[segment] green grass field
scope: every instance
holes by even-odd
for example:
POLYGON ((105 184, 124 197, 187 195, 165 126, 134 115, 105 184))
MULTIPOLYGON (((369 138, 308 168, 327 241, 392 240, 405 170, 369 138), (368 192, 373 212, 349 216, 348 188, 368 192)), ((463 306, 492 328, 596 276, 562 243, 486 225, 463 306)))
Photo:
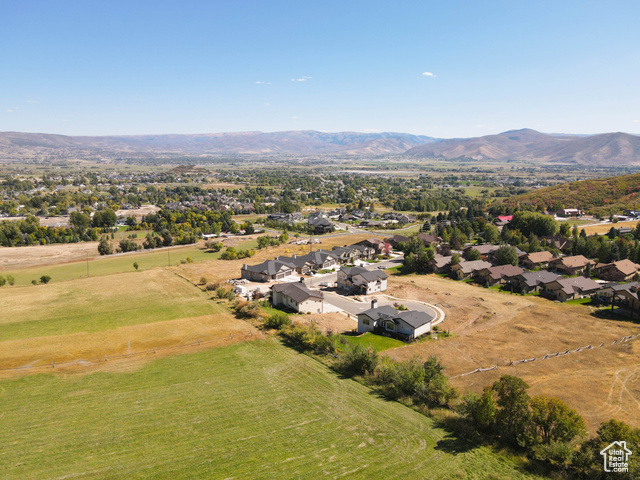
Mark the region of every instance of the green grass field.
POLYGON ((151 478, 184 479, 260 479, 323 478, 510 479, 537 478, 521 473, 509 459, 498 455, 486 447, 473 447, 448 436, 443 430, 435 428, 431 420, 400 404, 383 400, 356 381, 341 379, 323 365, 272 340, 263 340, 157 360, 134 372, 63 375, 43 374, 0 382, 0 405, 3 427, 0 432, 0 470, 4 479, 126 479, 151 478))
POLYGON ((0 302, 3 306, 0 321, 0 339, 7 340, 84 332, 103 331, 129 325, 136 325, 161 321, 215 314, 222 307, 208 300, 208 295, 196 288, 185 280, 166 270, 155 270, 144 272, 137 272, 34 286, 4 288, 0 289, 0 302))
MULTIPOLYGON (((188 256, 195 262, 220 258, 221 252, 208 251, 203 246, 190 245, 192 246, 166 248, 155 250, 101 257, 89 260, 89 277, 134 271, 133 263, 137 262, 140 270, 166 266, 171 262, 171 265, 179 264, 181 260, 186 260, 188 256)), ((54 282, 79 278, 87 276, 87 261, 79 261, 70 263, 0 271, 3 276, 10 275, 14 276, 17 285, 29 285, 33 279, 37 280, 43 275, 49 275, 54 282)), ((242 249, 257 248, 257 241, 247 241, 235 248, 242 249)))
POLYGON ((342 337, 352 344, 359 344, 367 346, 370 345, 378 351, 382 351, 394 348, 405 346, 407 344, 399 340, 371 333, 366 333, 359 336, 342 335, 342 337))

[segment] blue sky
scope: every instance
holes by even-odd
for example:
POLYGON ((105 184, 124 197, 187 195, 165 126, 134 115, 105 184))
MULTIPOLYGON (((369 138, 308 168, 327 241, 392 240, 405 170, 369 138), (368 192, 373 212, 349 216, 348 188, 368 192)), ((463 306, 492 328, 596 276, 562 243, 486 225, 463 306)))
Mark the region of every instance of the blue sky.
POLYGON ((22 1, 0 1, 0 130, 86 135, 188 133, 261 130, 398 131, 441 137, 470 137, 527 127, 546 132, 589 133, 616 131, 640 133, 640 36, 637 25, 640 14, 640 2, 634 1, 374 1, 281 1, 273 0, 185 1, 22 1))

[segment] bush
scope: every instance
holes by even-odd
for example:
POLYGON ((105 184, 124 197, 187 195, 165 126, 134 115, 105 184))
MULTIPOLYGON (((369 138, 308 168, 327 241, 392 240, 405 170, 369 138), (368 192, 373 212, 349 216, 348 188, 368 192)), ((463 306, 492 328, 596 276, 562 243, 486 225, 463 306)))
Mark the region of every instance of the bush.
POLYGON ((208 291, 212 291, 217 289, 220 285, 217 283, 208 283, 207 285, 206 283, 205 290, 208 291))
POLYGON ((7 283, 12 286, 15 285, 15 278, 11 275, 7 275, 6 278, 7 283))
POLYGON ((113 253, 113 249, 106 237, 102 237, 99 242, 98 247, 98 251, 100 255, 109 255, 113 253))
POLYGON ((4 286, 7 282, 6 278, 2 276, 0 276, 0 287, 4 286))
POLYGON ((201 285, 205 285, 207 282, 207 281, 206 277, 201 277, 200 282, 201 285))
POLYGON ((34 279, 31 281, 32 285, 37 285, 38 283, 38 281, 34 279))
POLYGON ((40 283, 44 284, 48 284, 51 280, 51 276, 45 275, 44 275, 40 277, 40 283))
POLYGON ((289 316, 283 312, 276 312, 266 318, 264 324, 268 328, 279 330, 283 327, 291 324, 291 320, 289 316))
POLYGON ((206 248, 215 252, 219 252, 223 247, 223 243, 219 241, 214 241, 210 240, 205 242, 205 246, 206 248))
POLYGON ((249 302, 238 301, 234 306, 234 310, 237 315, 243 318, 249 318, 256 319, 261 316, 263 312, 259 303, 255 301, 249 302))
POLYGON ((134 261, 133 266, 136 271, 139 269, 139 264, 136 262, 135 263, 134 261))
POLYGON ((347 376, 361 375, 374 372, 378 364, 379 360, 378 352, 371 345, 366 346, 358 344, 348 346, 345 352, 340 355, 337 365, 338 370, 347 376))

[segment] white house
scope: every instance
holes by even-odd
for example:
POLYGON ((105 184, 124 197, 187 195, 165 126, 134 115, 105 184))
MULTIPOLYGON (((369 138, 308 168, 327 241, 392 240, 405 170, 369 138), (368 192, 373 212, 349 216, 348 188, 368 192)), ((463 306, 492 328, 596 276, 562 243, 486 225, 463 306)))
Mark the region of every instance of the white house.
POLYGON ((369 294, 383 291, 387 289, 387 284, 388 274, 380 270, 368 270, 362 267, 357 267, 347 268, 343 267, 338 271, 337 278, 337 288, 349 291, 356 291, 361 294, 369 294))
POLYGON ((284 283, 271 286, 272 296, 272 304, 275 306, 283 306, 291 309, 299 313, 324 313, 324 296, 322 292, 311 290, 301 283, 284 283))
POLYGON ((431 332, 431 325, 433 318, 429 313, 409 310, 399 311, 390 306, 377 307, 377 301, 373 300, 371 304, 372 308, 358 314, 358 333, 364 333, 369 332, 382 333, 408 340, 412 340, 425 334, 431 332))

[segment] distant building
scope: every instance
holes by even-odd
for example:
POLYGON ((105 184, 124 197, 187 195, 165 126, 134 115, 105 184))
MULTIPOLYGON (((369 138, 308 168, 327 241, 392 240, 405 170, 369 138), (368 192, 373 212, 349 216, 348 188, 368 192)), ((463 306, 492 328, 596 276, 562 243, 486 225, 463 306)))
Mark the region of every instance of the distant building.
POLYGON ((627 259, 618 261, 607 264, 597 264, 593 269, 596 276, 604 280, 620 282, 623 281, 628 281, 638 274, 640 269, 640 265, 637 264, 627 259))
POLYGON ((543 251, 541 252, 535 252, 524 255, 520 260, 521 265, 526 268, 532 270, 539 268, 547 268, 549 264, 554 258, 553 254, 548 251, 543 251))
POLYGON ((576 275, 582 275, 586 270, 588 265, 594 266, 595 262, 581 255, 577 255, 575 256, 563 257, 555 259, 549 262, 549 268, 556 271, 569 276, 576 275))
POLYGON ((476 271, 492 267, 491 263, 481 260, 474 261, 463 261, 458 264, 454 265, 450 267, 451 276, 458 280, 463 280, 468 279, 472 277, 476 271))
POLYGON ((582 211, 576 208, 566 208, 559 210, 557 213, 558 216, 567 217, 577 217, 582 215, 583 213, 582 211))
POLYGON ((580 296, 589 295, 597 291, 602 287, 599 283, 587 278, 578 276, 571 278, 560 278, 544 284, 542 284, 541 293, 545 297, 562 301, 570 300, 580 296))

